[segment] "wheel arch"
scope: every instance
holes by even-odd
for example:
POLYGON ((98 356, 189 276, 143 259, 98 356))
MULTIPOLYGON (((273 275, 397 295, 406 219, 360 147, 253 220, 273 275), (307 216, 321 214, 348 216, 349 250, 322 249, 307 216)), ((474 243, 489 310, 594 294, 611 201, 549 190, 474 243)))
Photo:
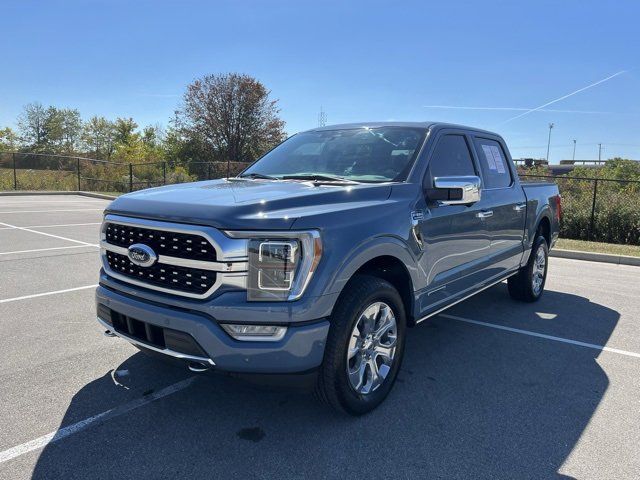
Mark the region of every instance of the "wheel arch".
POLYGON ((415 288, 419 281, 416 261, 406 246, 393 242, 376 242, 347 261, 340 270, 334 283, 332 290, 340 292, 341 296, 355 275, 364 274, 384 279, 393 285, 398 291, 403 301, 408 325, 412 325, 416 322, 414 316, 415 288))
POLYGON ((551 247, 551 221, 547 215, 543 215, 538 221, 536 229, 536 233, 540 233, 545 239, 549 248, 551 247))

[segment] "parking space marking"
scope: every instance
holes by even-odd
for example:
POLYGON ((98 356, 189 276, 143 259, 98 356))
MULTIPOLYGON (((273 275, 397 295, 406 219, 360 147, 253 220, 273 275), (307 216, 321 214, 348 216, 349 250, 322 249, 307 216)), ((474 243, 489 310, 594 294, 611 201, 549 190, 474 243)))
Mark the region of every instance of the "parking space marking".
POLYGON ((98 247, 98 245, 85 242, 56 235, 51 234, 30 229, 26 227, 21 227, 1 222, 0 221, 0 225, 3 225, 7 227, 11 227, 15 229, 38 234, 54 238, 72 242, 88 246, 93 246, 98 247))
POLYGON ((491 323, 474 320, 448 314, 440 314, 440 316, 450 319, 462 322, 496 329, 530 336, 569 344, 593 349, 606 352, 615 353, 632 357, 640 358, 640 353, 633 352, 609 347, 550 335, 540 333, 491 323))
MULTIPOLYGON (((24 228, 47 228, 62 227, 77 226, 81 226, 100 225, 102 222, 93 222, 91 223, 80 223, 64 224, 42 225, 32 225, 21 227, 24 228)), ((6 230, 15 228, 17 227, 0 227, 0 230, 6 230)))
POLYGON ((5 303, 36 298, 40 297, 53 295, 82 290, 99 287, 97 283, 92 285, 90 285, 60 290, 40 293, 23 296, 5 299, 0 299, 0 304, 5 303))
POLYGON ((28 210, 0 211, 0 214, 29 213, 40 213, 63 212, 67 212, 90 211, 104 211, 104 208, 85 208, 83 209, 61 209, 39 210, 28 210))
POLYGON ((57 250, 70 249, 90 247, 100 248, 96 245, 74 245, 72 246, 54 247, 38 249, 24 250, 18 251, 0 252, 0 256, 14 254, 31 253, 48 251, 57 250))
POLYGON ((101 423, 117 417, 155 401, 183 390, 191 385, 195 381, 196 377, 191 377, 171 385, 159 391, 108 410, 35 439, 0 452, 0 463, 2 463, 35 450, 43 448, 49 443, 53 443, 82 431, 95 424, 101 423))

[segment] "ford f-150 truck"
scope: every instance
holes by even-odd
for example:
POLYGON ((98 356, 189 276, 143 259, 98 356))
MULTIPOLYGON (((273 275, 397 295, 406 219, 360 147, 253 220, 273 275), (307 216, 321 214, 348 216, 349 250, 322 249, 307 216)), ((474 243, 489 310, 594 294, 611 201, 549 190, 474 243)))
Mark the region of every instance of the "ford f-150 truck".
POLYGON ((353 415, 364 414, 383 402, 395 382, 411 327, 505 279, 512 298, 530 302, 541 298, 547 273, 548 252, 557 239, 561 212, 560 198, 556 184, 521 184, 503 138, 487 131, 441 123, 372 123, 322 127, 291 136, 234 178, 159 187, 124 195, 112 202, 106 210, 101 231, 102 270, 96 295, 98 320, 111 336, 119 336, 147 352, 156 352, 186 361, 192 371, 215 370, 245 374, 312 375, 317 396, 335 408, 353 415))

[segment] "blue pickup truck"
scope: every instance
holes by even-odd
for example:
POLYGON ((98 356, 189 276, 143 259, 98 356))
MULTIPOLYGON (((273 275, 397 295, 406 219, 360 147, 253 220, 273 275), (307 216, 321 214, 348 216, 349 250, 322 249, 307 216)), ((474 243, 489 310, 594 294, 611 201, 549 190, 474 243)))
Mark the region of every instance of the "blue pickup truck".
POLYGON ((512 298, 532 303, 543 295, 549 252, 558 237, 561 206, 556 184, 521 184, 503 139, 495 133, 457 125, 429 123, 373 123, 328 126, 296 134, 260 158, 237 177, 155 188, 120 196, 106 209, 101 232, 102 271, 96 295, 98 320, 110 336, 119 336, 146 352, 179 358, 194 371, 214 370, 242 374, 312 378, 316 395, 334 408, 352 415, 367 413, 383 401, 392 388, 403 358, 406 337, 415 325, 505 279, 512 298))

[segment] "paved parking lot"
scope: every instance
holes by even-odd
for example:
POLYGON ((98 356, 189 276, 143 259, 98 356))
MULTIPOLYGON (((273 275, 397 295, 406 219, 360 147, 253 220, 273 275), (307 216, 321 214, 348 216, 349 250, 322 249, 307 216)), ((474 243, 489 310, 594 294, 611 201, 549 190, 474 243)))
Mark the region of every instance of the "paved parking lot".
POLYGON ((260 388, 220 375, 192 376, 186 369, 171 367, 145 356, 122 340, 105 338, 94 318, 93 294, 99 271, 97 240, 101 213, 109 201, 76 196, 0 196, 0 479, 45 478, 343 478, 347 477, 388 478, 639 478, 640 465, 640 268, 552 258, 545 297, 534 306, 511 301, 502 283, 409 332, 405 362, 393 392, 379 409, 360 419, 339 416, 315 403, 311 397, 290 391, 260 388))

